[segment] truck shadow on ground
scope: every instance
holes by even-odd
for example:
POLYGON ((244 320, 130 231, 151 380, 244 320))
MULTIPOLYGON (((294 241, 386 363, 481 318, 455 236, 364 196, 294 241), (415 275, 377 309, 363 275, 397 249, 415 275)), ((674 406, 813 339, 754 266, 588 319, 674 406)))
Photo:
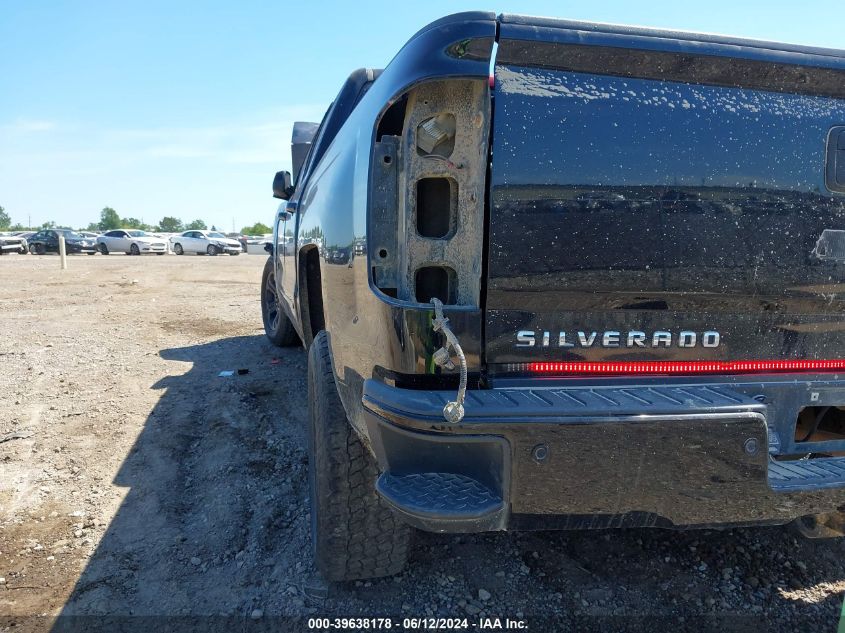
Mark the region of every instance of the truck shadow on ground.
MULTIPOLYGON (((293 574, 306 568, 304 560, 306 496, 306 456, 301 444, 305 407, 305 357, 301 349, 274 349, 263 336, 243 336, 159 352, 164 359, 185 362, 185 373, 166 377, 152 386, 162 393, 113 482, 127 494, 75 586, 54 630, 89 630, 101 620, 73 616, 241 615, 272 604, 266 596, 280 598, 293 574), (235 370, 233 377, 219 377, 220 370, 235 370)), ((145 622, 145 631, 165 624, 145 622)))
POLYGON ((465 535, 418 534, 409 566, 396 578, 327 586, 314 573, 310 547, 304 431, 306 415, 306 357, 301 349, 275 349, 261 336, 243 336, 161 351, 162 358, 186 363, 187 372, 162 379, 152 387, 163 392, 113 482, 126 490, 125 498, 79 578, 53 630, 58 633, 99 630, 300 630, 308 616, 468 617, 473 621, 484 614, 546 623, 542 630, 660 629, 662 623, 678 631, 681 616, 695 630, 835 630, 845 584, 845 546, 840 542, 804 541, 783 528, 695 532, 651 530, 465 535), (240 369, 249 373, 220 378, 219 371, 240 369))

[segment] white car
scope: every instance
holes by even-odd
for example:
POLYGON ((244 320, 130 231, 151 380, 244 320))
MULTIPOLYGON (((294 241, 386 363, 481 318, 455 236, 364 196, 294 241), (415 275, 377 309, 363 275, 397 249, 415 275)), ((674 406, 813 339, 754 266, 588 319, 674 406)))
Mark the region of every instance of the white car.
POLYGON ((117 252, 138 255, 146 253, 154 253, 158 255, 164 255, 167 251, 167 245, 165 241, 141 230, 126 230, 121 229, 108 231, 97 237, 96 241, 98 250, 105 255, 117 252))
POLYGON ((204 230, 190 230, 170 238, 171 248, 175 254, 180 255, 187 253, 193 253, 213 255, 225 253, 232 255, 237 255, 241 253, 242 247, 238 241, 227 237, 220 232, 204 230))
MULTIPOLYGON (((272 234, 268 235, 254 236, 244 236, 241 241, 245 246, 245 252, 248 254, 257 254, 266 256, 267 252, 265 247, 269 244, 272 244, 272 234)), ((283 236, 279 238, 279 244, 284 247, 284 254, 289 255, 293 253, 294 238, 290 236, 285 237, 283 236)))
POLYGON ((28 250, 27 240, 23 237, 7 233, 0 233, 0 255, 8 253, 15 253, 26 254, 28 250))

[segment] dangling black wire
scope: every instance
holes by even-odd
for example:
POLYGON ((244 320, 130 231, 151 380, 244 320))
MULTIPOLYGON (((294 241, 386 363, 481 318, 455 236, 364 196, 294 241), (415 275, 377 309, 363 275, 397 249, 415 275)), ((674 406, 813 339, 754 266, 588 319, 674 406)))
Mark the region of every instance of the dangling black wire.
POLYGON ((818 429, 821 420, 824 416, 832 407, 828 406, 823 408, 816 416, 813 424, 810 431, 806 435, 803 439, 800 440, 800 443, 807 442, 810 438, 818 429))

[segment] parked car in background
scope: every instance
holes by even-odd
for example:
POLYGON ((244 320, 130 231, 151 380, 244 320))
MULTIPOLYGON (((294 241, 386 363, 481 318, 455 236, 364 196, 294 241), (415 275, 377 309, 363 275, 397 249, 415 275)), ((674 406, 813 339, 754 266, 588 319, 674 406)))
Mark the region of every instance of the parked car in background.
POLYGON ((167 244, 165 240, 149 234, 141 230, 128 230, 120 229, 108 231, 97 237, 96 241, 98 250, 105 255, 116 252, 137 255, 144 253, 154 253, 158 255, 164 255, 167 251, 167 244))
POLYGON ((96 254, 96 245, 94 241, 85 238, 76 232, 69 229, 44 229, 35 233, 28 241, 28 248, 30 253, 41 255, 51 252, 59 252, 59 234, 63 235, 65 240, 66 248, 66 253, 85 253, 91 255, 96 254))
MULTIPOLYGON (((241 241, 244 251, 249 254, 266 254, 265 245, 272 244, 272 234, 268 235, 256 235, 242 236, 241 241)), ((293 237, 289 236, 279 238, 280 245, 284 241, 286 245, 285 248, 291 252, 287 254, 292 254, 293 237)))
POLYGON ((220 232, 205 230, 190 230, 170 238, 171 247, 175 254, 180 255, 187 253, 193 253, 213 255, 227 253, 231 255, 238 255, 242 250, 241 244, 237 240, 228 238, 220 232))
POLYGON ((87 239, 90 239, 94 241, 102 234, 98 233, 89 231, 78 231, 79 234, 83 237, 87 239))
POLYGON ((327 263, 334 264, 346 264, 351 266, 352 264, 354 254, 353 249, 349 247, 334 246, 326 248, 324 258, 327 263))
POLYGON ((28 246, 25 238, 11 234, 0 234, 0 255, 8 253, 15 253, 26 254, 28 246))

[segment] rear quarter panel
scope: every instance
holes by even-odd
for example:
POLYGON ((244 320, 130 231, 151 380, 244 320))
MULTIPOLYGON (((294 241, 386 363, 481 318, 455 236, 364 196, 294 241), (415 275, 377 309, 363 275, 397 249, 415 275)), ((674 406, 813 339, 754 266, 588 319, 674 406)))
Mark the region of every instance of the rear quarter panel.
MULTIPOLYGON (((450 16, 423 29, 408 42, 369 89, 344 124, 320 161, 307 176, 302 189, 294 195, 299 201, 297 236, 322 235, 320 268, 326 329, 329 335, 335 373, 340 395, 349 418, 362 435, 366 436, 361 403, 363 380, 381 372, 426 372, 425 364, 437 344, 430 327, 432 311, 395 301, 373 289, 370 280, 367 254, 355 254, 355 241, 368 235, 368 195, 370 184, 370 167, 377 119, 394 99, 418 82, 447 77, 488 77, 489 59, 454 56, 455 43, 481 38, 491 46, 496 28, 494 14, 468 13, 450 16), (340 250, 353 254, 352 259, 328 257, 330 250, 340 250)), ((457 309, 450 314, 456 329, 466 329, 471 321, 474 331, 468 339, 467 353, 474 368, 479 367, 480 337, 480 313, 457 309)), ((303 299, 296 290, 295 297, 297 312, 303 299)))

